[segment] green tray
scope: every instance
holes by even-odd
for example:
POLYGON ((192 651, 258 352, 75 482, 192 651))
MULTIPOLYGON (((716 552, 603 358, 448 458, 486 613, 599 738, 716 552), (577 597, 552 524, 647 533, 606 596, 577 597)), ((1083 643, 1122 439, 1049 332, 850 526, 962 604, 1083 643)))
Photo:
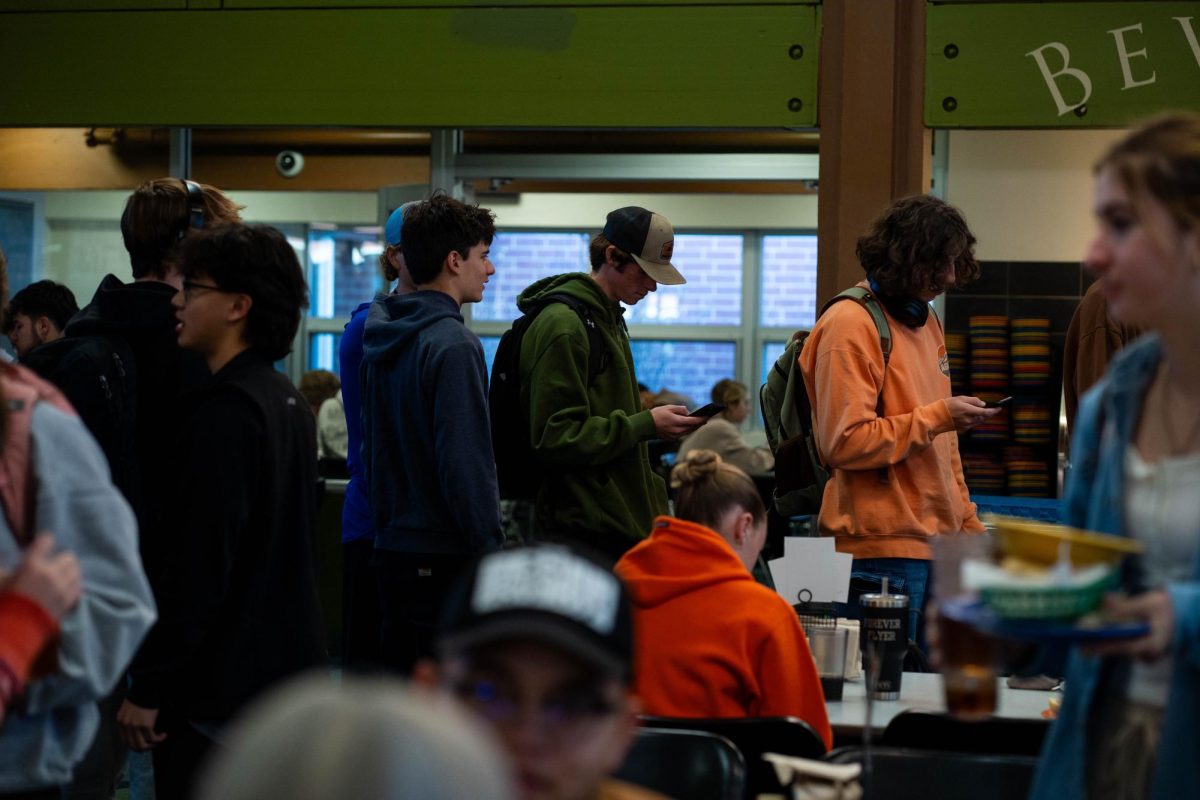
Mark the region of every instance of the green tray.
POLYGON ((1118 577, 1114 573, 1087 585, 1076 587, 1043 587, 1035 588, 993 587, 980 590, 980 597, 985 607, 998 617, 1004 619, 1055 620, 1073 620, 1098 608, 1105 593, 1115 587, 1118 577))

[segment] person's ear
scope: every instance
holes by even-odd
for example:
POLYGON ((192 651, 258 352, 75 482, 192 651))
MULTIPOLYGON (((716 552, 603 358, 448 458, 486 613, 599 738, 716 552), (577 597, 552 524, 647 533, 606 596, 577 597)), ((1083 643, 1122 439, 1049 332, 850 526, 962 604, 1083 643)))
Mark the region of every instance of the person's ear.
POLYGON ((615 256, 617 249, 615 246, 610 244, 606 247, 605 254, 605 263, 622 275, 625 267, 624 263, 618 262, 615 256))
POLYGON ((243 293, 230 293, 231 300, 227 316, 227 320, 231 322, 238 322, 243 320, 248 316, 253 304, 253 300, 250 295, 243 293))
POLYGON ((744 511, 738 515, 735 521, 734 536, 735 543, 739 548, 745 546, 748 539, 752 534, 753 530, 753 515, 748 511, 744 511))
POLYGON ((49 337, 55 329, 55 327, 48 317, 43 315, 38 317, 34 322, 34 328, 39 340, 43 341, 49 337))
POLYGON ((447 255, 443 265, 445 270, 452 276, 458 276, 463 271, 463 256, 455 250, 452 249, 447 255))

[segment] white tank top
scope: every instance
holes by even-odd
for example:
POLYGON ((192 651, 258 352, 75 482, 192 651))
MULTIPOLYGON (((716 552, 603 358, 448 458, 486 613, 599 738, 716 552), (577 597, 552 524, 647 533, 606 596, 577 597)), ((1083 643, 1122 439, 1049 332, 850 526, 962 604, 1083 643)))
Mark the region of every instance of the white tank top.
MULTIPOLYGON (((1195 580, 1194 567, 1200 542, 1200 454, 1164 458, 1152 464, 1145 462, 1134 447, 1127 449, 1125 464, 1126 492, 1126 525, 1130 535, 1147 546, 1143 559, 1145 579, 1149 588, 1161 588, 1172 582, 1195 580)), ((1166 705, 1174 659, 1168 656, 1153 663, 1134 662, 1128 689, 1129 700, 1159 706, 1166 705)))

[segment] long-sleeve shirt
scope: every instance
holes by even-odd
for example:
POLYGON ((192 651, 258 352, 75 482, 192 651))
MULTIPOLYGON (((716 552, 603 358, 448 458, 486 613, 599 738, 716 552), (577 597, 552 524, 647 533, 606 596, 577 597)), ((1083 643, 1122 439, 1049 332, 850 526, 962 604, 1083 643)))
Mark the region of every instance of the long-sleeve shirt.
POLYGON ((932 316, 923 327, 910 327, 888 315, 893 345, 886 371, 878 333, 867 310, 855 302, 834 303, 819 319, 798 357, 814 416, 814 428, 820 455, 833 470, 823 497, 818 523, 821 533, 837 538, 837 549, 860 558, 932 558, 931 540, 934 535, 960 531, 983 532, 964 480, 954 423, 946 401, 950 396, 949 366, 941 327, 932 316), (882 392, 882 417, 875 411, 882 392))

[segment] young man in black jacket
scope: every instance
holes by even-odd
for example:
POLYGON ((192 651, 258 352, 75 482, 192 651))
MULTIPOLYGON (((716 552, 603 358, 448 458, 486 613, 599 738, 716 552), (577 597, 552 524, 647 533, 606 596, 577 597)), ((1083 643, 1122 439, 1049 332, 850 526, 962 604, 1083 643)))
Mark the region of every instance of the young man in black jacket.
POLYGON ((159 661, 134 675, 124 717, 126 738, 137 748, 155 747, 156 788, 160 797, 186 797, 196 767, 224 724, 247 702, 268 686, 294 673, 324 663, 325 655, 315 577, 316 493, 315 422, 306 402, 272 363, 288 353, 307 300, 301 267, 284 237, 270 227, 227 224, 190 236, 180 247, 181 290, 174 297, 179 345, 203 356, 213 381, 191 398, 181 415, 177 448, 180 466, 170 498, 174 514, 173 546, 159 598, 160 621, 151 635, 159 661), (152 698, 153 706, 137 706, 140 698, 152 698))

